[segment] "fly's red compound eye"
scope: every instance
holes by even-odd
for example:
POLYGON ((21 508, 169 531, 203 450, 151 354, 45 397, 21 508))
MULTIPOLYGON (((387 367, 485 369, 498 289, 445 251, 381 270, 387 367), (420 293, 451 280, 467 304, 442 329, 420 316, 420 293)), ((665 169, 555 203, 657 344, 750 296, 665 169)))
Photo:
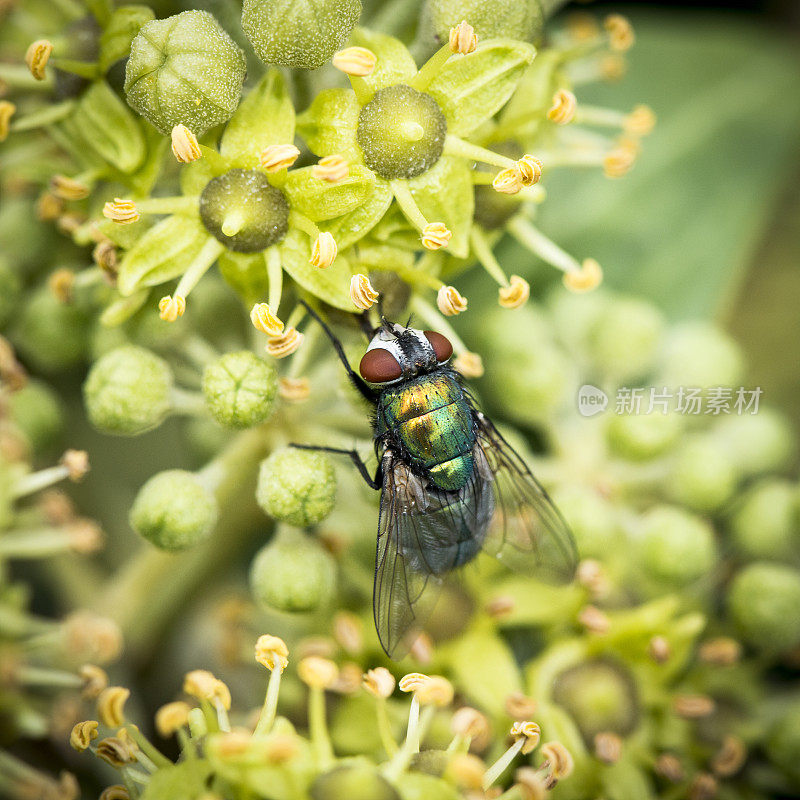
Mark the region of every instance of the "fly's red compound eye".
POLYGON ((434 331, 424 331, 424 335, 428 340, 432 347, 436 356, 438 362, 445 362, 453 355, 453 347, 451 343, 446 337, 439 333, 434 331))
POLYGON ((401 377, 402 371, 400 364, 388 350, 381 348, 375 348, 367 352, 360 360, 359 371, 364 380, 373 383, 382 383, 394 380, 401 377))

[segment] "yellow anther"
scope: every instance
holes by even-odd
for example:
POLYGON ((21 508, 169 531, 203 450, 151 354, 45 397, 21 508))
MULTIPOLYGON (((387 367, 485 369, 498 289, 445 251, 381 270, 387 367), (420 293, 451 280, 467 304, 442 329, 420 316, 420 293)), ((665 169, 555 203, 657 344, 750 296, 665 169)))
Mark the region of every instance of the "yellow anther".
POLYGON ((166 295, 160 299, 158 306, 160 318, 167 322, 174 322, 184 314, 186 306, 185 298, 179 295, 174 296, 166 295))
POLYGON ((521 692, 513 692, 506 697, 505 704, 505 710, 511 718, 519 721, 523 721, 527 719, 536 712, 538 705, 536 701, 532 697, 528 696, 521 692))
POLYGON ((10 101, 4 100, 0 100, 0 142, 4 141, 8 135, 10 127, 10 121, 16 110, 16 105, 10 101))
MULTIPOLYGON (((55 221, 63 212, 63 202, 51 192, 44 192, 38 199, 36 205, 36 214, 38 219, 44 221, 55 221)), ((2 141, 2 132, 0 129, 0 141, 2 141)), ((0 119, 0 126, 2 121, 0 119)))
MULTIPOLYGON (((486 764, 477 756, 470 753, 457 753, 451 756, 446 771, 446 777, 451 778, 456 785, 464 789, 476 791, 481 789, 486 770, 486 764)), ((485 796, 482 792, 477 796, 485 796)))
POLYGON ((598 760, 606 764, 613 764, 619 761, 622 753, 622 739, 615 732, 605 731, 596 734, 593 742, 595 755, 598 760))
POLYGON ((118 268, 118 255, 116 247, 112 241, 106 239, 99 242, 94 248, 92 254, 93 261, 102 269, 107 279, 114 280, 116 276, 118 268))
POLYGON ((82 696, 87 699, 96 699, 100 694, 108 685, 108 677, 105 671, 98 666, 91 664, 85 664, 79 670, 79 674, 83 681, 82 696))
POLYGON ((76 482, 79 481, 86 475, 90 468, 88 454, 86 451, 70 449, 63 454, 60 460, 60 464, 67 469, 69 479, 76 482))
POLYGON ((515 771, 514 776, 516 782, 516 786, 522 796, 523 800, 545 800, 548 791, 547 776, 535 769, 530 767, 521 767, 515 771))
POLYGON ((288 648, 284 641, 279 637, 267 634, 260 636, 255 645, 255 658, 257 662, 271 670, 277 669, 282 672, 288 664, 288 648))
POLYGON ((591 291, 595 288, 602 282, 603 274, 602 269, 599 264, 595 259, 588 258, 583 261, 580 272, 569 272, 564 274, 563 278, 563 282, 566 288, 573 292, 580 293, 591 291))
POLYGON ((574 766, 573 758, 567 748, 560 741, 552 741, 542 745, 540 753, 549 764, 549 772, 552 777, 559 779, 569 776, 573 770, 574 766))
POLYGON ((114 621, 85 610, 72 612, 63 622, 63 638, 66 650, 71 656, 85 659, 89 658, 96 662, 107 663, 118 657, 122 647, 122 635, 119 627, 114 621))
POLYGON ((388 698, 393 692, 396 684, 394 676, 385 668, 379 667, 377 668, 368 670, 362 677, 362 684, 366 691, 377 697, 388 698))
POLYGON ((627 18, 619 14, 611 14, 604 19, 603 25, 609 36, 609 43, 612 49, 618 52, 624 52, 628 50, 633 46, 635 39, 634 31, 631 24, 627 18))
POLYGON ((117 686, 112 686, 103 690, 97 700, 97 705, 98 713, 103 724, 109 727, 118 727, 124 724, 125 719, 124 712, 124 707, 127 700, 130 696, 130 690, 126 688, 117 686))
POLYGON ((468 302, 466 298, 462 296, 454 286, 446 285, 440 288, 437 294, 437 305, 440 312, 446 316, 455 316, 467 310, 468 302))
POLYGON ((132 748, 119 737, 110 737, 102 740, 96 745, 96 755, 113 767, 118 768, 137 760, 135 754, 132 748))
POLYGON ((443 707, 448 705, 452 702, 454 695, 454 689, 450 681, 441 676, 435 675, 429 677, 428 680, 423 682, 414 692, 417 699, 421 705, 434 705, 438 707, 443 707))
POLYGON ((89 187, 85 184, 72 178, 59 174, 52 177, 50 181, 50 188, 54 195, 59 198, 65 200, 80 200, 85 198, 89 195, 90 191, 89 187))
POLYGON ((120 224, 128 224, 135 223, 139 218, 139 214, 134 202, 118 198, 113 201, 106 202, 102 210, 103 216, 110 220, 120 224))
POLYGON ((522 189, 523 185, 520 175, 520 171, 515 167, 500 170, 495 176, 492 182, 492 186, 497 192, 511 195, 516 194, 522 189))
POLYGON ((272 312, 267 303, 257 303, 253 307, 250 313, 250 318, 253 325, 256 329, 271 336, 278 336, 284 331, 284 323, 276 316, 272 312))
POLYGON ((374 69, 377 62, 377 58, 375 54, 367 48, 355 46, 344 49, 335 53, 332 59, 332 63, 335 68, 351 76, 362 77, 370 74, 374 69))
POLYGON ((336 257, 338 252, 338 246, 332 234, 326 231, 320 233, 317 237, 312 247, 311 257, 309 261, 315 267, 323 269, 328 267, 332 264, 336 257))
MULTIPOLYGON (((347 611, 340 611, 334 616, 333 625, 333 633, 336 640, 343 649, 349 653, 354 654, 359 653, 363 647, 363 626, 359 617, 352 613, 347 611)), ((361 678, 361 672, 359 671, 359 679, 358 683, 360 684, 361 678)))
POLYGON ((267 172, 274 173, 292 166, 299 156, 301 151, 293 144, 273 144, 265 148, 260 155, 260 166, 267 172))
POLYGON ((99 800, 130 800, 130 795, 125 787, 121 785, 112 785, 103 790, 99 796, 99 800))
POLYGON ((516 308, 521 306, 526 303, 530 295, 530 287, 529 283, 518 275, 511 275, 509 281, 509 285, 505 287, 500 287, 498 291, 499 298, 498 301, 501 306, 505 308, 516 308))
POLYGON ((466 55, 475 51, 477 47, 478 39, 473 27, 465 20, 449 30, 449 47, 452 52, 466 55))
POLYGON ((105 539, 101 527, 95 522, 88 519, 80 519, 69 523, 64 527, 68 535, 71 549, 75 552, 81 554, 89 554, 94 553, 102 549, 105 539))
POLYGON ((270 337, 265 348, 268 354, 276 358, 283 358, 295 352, 300 346, 304 338, 304 334, 300 333, 295 327, 290 327, 285 329, 282 334, 270 337))
POLYGON ((554 94, 552 100, 552 104, 547 113, 547 118, 557 124, 562 125, 567 124, 573 120, 577 109, 577 101, 575 96, 571 91, 564 89, 559 89, 554 94))
POLYGON ((627 139, 623 139, 610 151, 606 155, 603 160, 604 175, 610 178, 619 178, 628 173, 633 166, 639 153, 640 148, 638 144, 635 140, 627 139))
POLYGON ((578 622, 586 628, 590 632, 598 634, 605 634, 610 630, 611 624, 609 617, 603 611, 592 605, 587 605, 578 613, 578 622))
POLYGON ((398 687, 402 692, 416 692, 425 683, 430 680, 430 676, 420 673, 408 673, 399 680, 398 687))
POLYGON ((52 52, 53 46, 49 40, 43 39, 33 42, 27 49, 25 57, 25 61, 32 75, 35 79, 40 81, 45 79, 45 68, 52 52))
POLYGON ((699 719, 709 716, 714 712, 716 705, 713 699, 709 696, 697 694, 698 695, 680 695, 675 697, 673 701, 673 708, 676 714, 686 719, 699 719))
POLYGON ((730 666, 736 663, 740 660, 742 653, 742 645, 735 639, 728 637, 719 637, 702 643, 699 648, 698 655, 699 659, 705 663, 721 666, 730 666))
POLYGON ((172 735, 181 728, 188 725, 189 715, 191 708, 185 701, 176 701, 165 704, 158 709, 155 716, 155 725, 158 732, 162 737, 166 738, 172 735))
POLYGON ((527 754, 533 751, 539 743, 540 737, 540 730, 539 725, 531 721, 518 721, 513 724, 509 734, 517 740, 524 739, 524 743, 521 749, 522 754, 527 754))
POLYGON ((669 642, 664 636, 656 635, 651 638, 648 644, 648 652, 653 661, 660 664, 667 662, 671 655, 671 648, 669 642))
POLYGON ((333 661, 317 656, 308 656, 300 661, 298 665, 298 675, 302 681, 312 688, 328 689, 336 682, 338 675, 338 667, 333 661))
POLYGON ((618 81, 627 73, 627 63, 624 57, 616 52, 605 56, 600 60, 599 67, 600 74, 605 80, 612 81, 618 81))
POLYGON ((85 751, 90 745, 91 741, 98 737, 98 722, 93 720, 88 720, 77 723, 72 729, 69 739, 71 747, 78 751, 85 751))
POLYGON ((747 748, 743 740, 737 736, 728 734, 723 740, 722 745, 711 761, 711 765, 715 774, 721 777, 730 777, 740 770, 747 758, 747 748))
POLYGON ((542 162, 537 158, 528 153, 516 162, 516 169, 519 179, 523 186, 531 186, 537 184, 541 178, 543 167, 542 162))
POLYGON ((476 709, 466 706, 457 710, 454 714, 451 721, 451 728, 454 734, 468 738, 472 740, 484 738, 490 734, 490 725, 487 717, 476 709))
POLYGON ((441 222, 433 222, 425 225, 422 231, 421 241, 424 247, 431 250, 435 250, 446 247, 452 237, 452 232, 441 222))
POLYGON ((281 377, 279 381, 278 391, 281 398, 290 402, 299 402, 307 399, 310 394, 310 384, 308 379, 304 377, 293 378, 289 377, 281 377))
POLYGON ((59 302, 65 305, 71 303, 73 297, 72 292, 75 280, 75 273, 71 270, 67 268, 60 268, 51 273, 47 281, 48 287, 59 302))
POLYGON ((566 21, 566 28, 567 32, 572 39, 583 42, 595 39, 600 35, 600 28, 597 19, 593 14, 586 12, 575 12, 568 15, 566 21))
POLYGON ((652 108, 646 105, 637 105, 625 119, 623 127, 625 132, 630 135, 638 137, 645 136, 651 133, 655 126, 656 122, 656 116, 652 108))
POLYGON ((366 310, 372 307, 377 301, 380 295, 373 287, 367 275, 361 274, 356 274, 351 278, 350 287, 350 298, 354 305, 359 309, 366 310))
POLYGON ((507 616, 515 610, 517 606, 516 600, 512 597, 507 595, 500 595, 489 600, 484 607, 484 609, 488 615, 494 618, 499 619, 507 616))
POLYGON ((179 163, 189 163, 197 160, 202 157, 202 152, 197 137, 189 128, 182 124, 179 124, 173 127, 171 134, 171 147, 173 154, 179 163))
POLYGON ((207 670, 193 670, 186 674, 183 686, 184 692, 198 699, 205 700, 221 705, 226 709, 230 709, 231 699, 228 687, 207 670))
POLYGON ((481 356, 473 352, 466 351, 459 354, 452 363, 454 369, 466 378, 478 378, 484 375, 484 369, 481 356))
POLYGON ((349 173, 349 164, 346 158, 341 155, 336 154, 326 156, 320 159, 317 164, 312 167, 312 175, 316 178, 329 182, 334 183, 341 181, 348 177, 349 173))

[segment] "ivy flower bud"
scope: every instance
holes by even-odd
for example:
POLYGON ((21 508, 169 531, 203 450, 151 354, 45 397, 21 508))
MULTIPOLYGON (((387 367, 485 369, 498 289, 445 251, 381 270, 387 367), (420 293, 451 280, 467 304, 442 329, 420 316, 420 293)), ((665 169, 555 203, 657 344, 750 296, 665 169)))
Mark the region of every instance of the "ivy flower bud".
POLYGON ((337 154, 333 154, 320 159, 318 163, 312 167, 312 175, 319 179, 334 183, 341 181, 348 177, 349 173, 349 163, 345 157, 337 154))
POLYGON ((542 175, 543 165, 541 161, 532 155, 526 154, 516 162, 515 168, 518 174, 519 179, 523 186, 531 186, 538 183, 542 175))
POLYGON ((367 310, 373 306, 380 296, 380 295, 373 287, 367 275, 361 274, 356 274, 351 278, 350 287, 350 299, 356 307, 362 310, 367 310))
POLYGON ((270 337, 265 348, 267 353, 276 358, 283 358, 295 352, 301 346, 305 336, 294 327, 288 327, 282 334, 270 337))
POLYGON ((492 182, 492 186, 498 193, 512 195, 517 194, 523 186, 518 169, 511 167, 499 171, 495 176, 492 182))
POLYGON ((79 200, 87 198, 91 190, 86 184, 63 175, 54 175, 50 181, 50 188, 54 195, 60 199, 67 200, 79 200))
POLYGON ((200 700, 205 700, 229 710, 231 706, 231 697, 230 692, 226 684, 217 678, 210 672, 206 670, 192 670, 184 676, 183 692, 200 700))
POLYGON ((271 309, 267 303, 257 303, 253 307, 250 313, 250 318, 253 325, 256 329, 271 336, 278 336, 284 331, 284 323, 272 313, 271 309))
POLYGON ((182 124, 178 124, 173 127, 171 134, 171 146, 172 152, 178 162, 183 163, 190 163, 201 158, 202 154, 197 138, 189 128, 182 124))
POLYGON ((441 222, 434 222, 426 224, 422 230, 421 241, 424 247, 430 250, 435 250, 446 247, 452 237, 452 232, 441 222))
POLYGON ((730 528, 738 548, 752 558, 783 558, 790 559, 795 547, 796 538, 798 502, 796 486, 789 482, 772 479, 762 482, 749 489, 737 506, 730 521, 730 528))
POLYGON ((210 534, 217 520, 218 509, 215 497, 198 479, 194 473, 181 470, 166 470, 151 477, 139 491, 130 512, 130 523, 139 534, 157 547, 169 551, 179 551, 195 546, 210 534))
POLYGON ((10 128, 10 122, 16 110, 16 105, 10 101, 4 100, 0 100, 0 142, 4 141, 8 136, 10 128))
POLYGON ((307 399, 310 394, 310 384, 308 379, 304 377, 295 378, 287 377, 283 377, 279 379, 279 384, 278 393, 282 399, 292 402, 299 402, 307 399))
POLYGON ((528 754, 536 748, 540 740, 540 730, 539 725, 531 721, 518 721, 513 724, 510 731, 510 735, 516 740, 523 739, 525 740, 521 750, 522 754, 528 754))
POLYGON ((540 749, 540 753, 549 764, 549 773, 553 778, 558 779, 567 777, 572 773, 574 766, 574 762, 570 753, 564 745, 558 741, 544 743, 540 749))
POLYGON ((45 79, 45 68, 52 52, 53 46, 49 40, 42 39, 33 42, 26 51, 25 60, 31 74, 36 80, 40 81, 45 79))
POLYGON ((161 20, 152 20, 143 25, 132 42, 126 69, 125 90, 128 103, 162 133, 168 135, 176 125, 185 125, 198 136, 210 128, 227 121, 237 107, 246 69, 245 55, 220 26, 211 13, 197 10, 189 10, 161 20))
POLYGON ((72 729, 69 739, 71 747, 79 752, 84 751, 90 746, 91 741, 98 737, 98 722, 93 720, 88 720, 77 723, 72 729))
POLYGON ((185 701, 174 701, 161 706, 157 711, 155 717, 155 727, 160 736, 166 738, 176 733, 179 729, 188 725, 189 715, 191 708, 185 701))
POLYGON ((111 351, 100 358, 92 367, 84 385, 84 398, 90 422, 99 430, 120 435, 137 435, 158 426, 169 412, 172 375, 169 367, 163 359, 140 347, 128 345, 111 351))
POLYGON ((357 22, 361 11, 361 0, 318 0, 291 3, 291 13, 287 13, 287 5, 269 0, 244 0, 242 11, 242 26, 256 53, 263 62, 280 66, 316 69, 326 62, 336 50, 346 42, 357 22))
POLYGON ((457 356, 452 363, 455 370, 465 377, 470 378, 477 378, 482 377, 484 373, 484 369, 481 356, 477 353, 471 352, 463 352, 457 356))
POLYGON ((309 686, 313 688, 329 689, 336 682, 339 671, 337 665, 333 661, 317 656, 310 656, 301 660, 298 665, 298 675, 301 680, 309 686))
POLYGON ((288 664, 288 649, 285 643, 281 638, 267 634, 260 636, 255 645, 255 658, 257 662, 272 671, 277 668, 282 672, 288 664))
POLYGON ((624 52, 630 49, 634 45, 635 37, 631 24, 627 18, 619 14, 611 14, 606 17, 603 22, 604 27, 609 36, 609 43, 612 49, 618 52, 624 52))
POLYGON ((358 77, 363 77, 371 74, 375 67, 377 59, 374 53, 365 47, 354 46, 345 49, 333 54, 332 63, 334 67, 348 75, 358 77))
POLYGON ((235 428, 248 428, 264 421, 272 411, 277 390, 277 375, 274 369, 249 351, 239 351, 226 354, 205 368, 202 387, 206 403, 213 417, 222 425, 235 428))
POLYGON ((385 668, 379 667, 377 668, 368 670, 362 677, 362 684, 365 690, 376 697, 387 698, 393 693, 396 683, 394 676, 385 668))
POLYGON ((454 286, 441 286, 437 294, 437 305, 440 312, 446 316, 455 316, 467 310, 468 301, 458 291, 454 286))
POLYGON ((334 470, 329 458, 321 453, 295 448, 283 448, 274 452, 261 463, 256 494, 257 501, 263 510, 271 517, 298 527, 306 527, 317 524, 331 512, 335 501, 336 481, 334 470))
POLYGON ((554 93, 552 100, 552 104, 547 113, 547 118, 554 123, 561 125, 567 124, 573 120, 577 109, 577 101, 575 96, 570 90, 560 89, 554 93))
POLYGON ((572 272, 565 273, 563 277, 563 283, 566 288, 575 293, 582 293, 590 291, 594 289, 602 282, 603 276, 602 269, 599 264, 595 259, 588 258, 583 261, 581 271, 576 273, 572 272))
POLYGON ((449 34, 449 47, 452 52, 464 55, 474 52, 477 47, 478 39, 473 28, 465 19, 456 26, 451 28, 449 34))
POLYGON ((511 275, 508 286, 499 288, 498 293, 499 297, 498 301, 501 306, 505 308, 516 308, 526 303, 530 295, 530 287, 529 283, 518 275, 511 275))
POLYGON ((116 197, 113 202, 110 201, 105 203, 102 210, 103 216, 110 220, 119 224, 129 224, 137 222, 139 218, 139 214, 134 202, 116 197))
POLYGON ((124 708, 126 702, 130 696, 130 690, 126 688, 117 686, 112 686, 105 689, 100 695, 97 700, 97 705, 98 713, 103 724, 109 727, 117 728, 123 725, 125 721, 124 708))
POLYGON ((337 255, 338 251, 338 247, 333 235, 329 232, 325 231, 320 233, 317 237, 312 247, 311 257, 309 262, 312 266, 323 269, 331 266, 337 255))
POLYGON ((287 169, 292 166, 300 155, 300 150, 294 145, 289 143, 287 144, 273 144, 266 147, 261 153, 259 157, 259 162, 262 168, 269 173, 276 173, 283 169, 287 169))
POLYGON ((183 316, 186 306, 186 302, 184 297, 177 295, 174 297, 170 295, 165 295, 159 302, 158 306, 160 319, 167 322, 175 322, 178 318, 183 316))
POLYGON ((540 37, 543 24, 542 4, 537 0, 495 0, 489 4, 481 0, 427 0, 423 18, 432 28, 429 35, 435 35, 439 42, 447 41, 449 30, 453 27, 458 28, 460 20, 468 20, 482 39, 501 38, 510 38, 527 41, 535 41, 540 37))

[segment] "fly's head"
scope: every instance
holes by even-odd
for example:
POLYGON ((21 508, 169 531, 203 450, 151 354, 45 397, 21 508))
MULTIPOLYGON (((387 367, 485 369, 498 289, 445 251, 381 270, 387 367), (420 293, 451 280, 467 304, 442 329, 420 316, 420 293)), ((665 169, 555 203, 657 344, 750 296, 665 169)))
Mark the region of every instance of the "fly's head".
POLYGON ((375 333, 359 366, 360 375, 369 383, 379 385, 387 385, 401 382, 429 372, 445 364, 452 356, 453 346, 445 336, 434 331, 425 331, 400 325, 384 319, 375 333))

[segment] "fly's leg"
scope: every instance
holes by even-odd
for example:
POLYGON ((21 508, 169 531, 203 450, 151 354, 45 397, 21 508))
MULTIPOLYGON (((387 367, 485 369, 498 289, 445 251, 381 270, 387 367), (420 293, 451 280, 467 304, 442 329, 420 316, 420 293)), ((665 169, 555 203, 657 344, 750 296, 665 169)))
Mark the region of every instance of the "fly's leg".
POLYGON ((301 300, 300 302, 311 316, 322 328, 331 342, 342 364, 346 371, 351 382, 364 398, 374 405, 378 402, 376 394, 363 379, 354 371, 350 365, 340 342, 327 325, 321 318, 314 309, 309 306, 305 301, 301 300))
POLYGON ((358 452, 354 449, 350 450, 342 448, 336 448, 332 447, 300 444, 291 444, 292 447, 299 449, 330 453, 348 456, 352 461, 367 484, 373 489, 378 489, 382 488, 382 466, 379 462, 374 478, 370 476, 368 469, 358 452))

